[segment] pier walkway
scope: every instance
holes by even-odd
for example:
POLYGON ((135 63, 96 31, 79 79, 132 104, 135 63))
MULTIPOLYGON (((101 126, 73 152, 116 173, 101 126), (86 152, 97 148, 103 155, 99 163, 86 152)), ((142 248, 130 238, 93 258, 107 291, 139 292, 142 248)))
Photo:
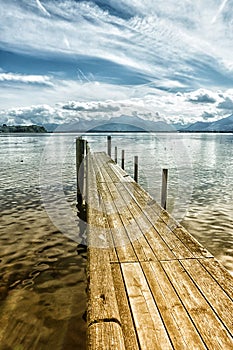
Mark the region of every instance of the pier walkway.
POLYGON ((88 332, 88 349, 140 350, 167 349, 196 349, 227 350, 233 349, 233 278, 220 263, 162 208, 123 170, 103 152, 87 154, 85 192, 87 207, 88 239, 88 308, 87 312, 88 332))

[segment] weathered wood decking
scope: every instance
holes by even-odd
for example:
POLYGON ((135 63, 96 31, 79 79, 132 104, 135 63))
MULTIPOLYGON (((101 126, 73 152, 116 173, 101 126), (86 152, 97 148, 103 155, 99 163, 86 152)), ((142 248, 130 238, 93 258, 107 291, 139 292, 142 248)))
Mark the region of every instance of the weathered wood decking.
POLYGON ((88 304, 88 349, 143 349, 147 350, 160 349, 217 349, 222 350, 233 349, 233 278, 211 254, 205 249, 116 164, 104 153, 89 153, 87 164, 87 183, 86 190, 88 233, 88 277, 89 281, 88 304))

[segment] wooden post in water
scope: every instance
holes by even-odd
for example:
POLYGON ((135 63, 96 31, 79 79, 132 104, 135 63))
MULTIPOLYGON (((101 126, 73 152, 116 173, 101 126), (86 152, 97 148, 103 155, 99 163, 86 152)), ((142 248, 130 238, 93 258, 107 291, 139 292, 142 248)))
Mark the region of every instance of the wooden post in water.
POLYGON ((115 163, 117 163, 117 146, 115 146, 115 163))
POLYGON ((134 159, 134 178, 135 182, 138 182, 138 156, 135 156, 134 159))
POLYGON ((83 137, 80 137, 76 139, 76 171, 77 191, 77 201, 78 205, 81 205, 82 203, 82 194, 83 188, 84 168, 83 164, 84 154, 84 140, 81 138, 83 137))
POLYGON ((122 150, 121 164, 121 166, 124 171, 125 154, 125 152, 126 151, 122 150))
POLYGON ((86 155, 85 168, 86 172, 85 170, 86 180, 86 187, 85 194, 87 193, 87 189, 88 183, 87 185, 88 181, 88 175, 87 177, 88 173, 88 164, 89 158, 88 160, 90 149, 88 142, 88 141, 85 142, 86 146, 86 155))
POLYGON ((108 136, 107 139, 107 153, 111 158, 111 136, 108 136))
POLYGON ((161 199, 161 206, 165 209, 166 209, 167 203, 167 187, 168 173, 168 169, 163 169, 162 172, 162 182, 161 199))

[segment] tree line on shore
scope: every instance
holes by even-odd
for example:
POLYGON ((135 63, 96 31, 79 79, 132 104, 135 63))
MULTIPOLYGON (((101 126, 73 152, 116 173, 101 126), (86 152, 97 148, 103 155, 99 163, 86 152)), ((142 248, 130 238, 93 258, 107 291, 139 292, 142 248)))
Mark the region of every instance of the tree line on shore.
POLYGON ((24 126, 26 125, 13 125, 9 126, 5 124, 4 123, 1 127, 0 125, 0 133, 46 133, 47 131, 44 126, 32 125, 24 126))

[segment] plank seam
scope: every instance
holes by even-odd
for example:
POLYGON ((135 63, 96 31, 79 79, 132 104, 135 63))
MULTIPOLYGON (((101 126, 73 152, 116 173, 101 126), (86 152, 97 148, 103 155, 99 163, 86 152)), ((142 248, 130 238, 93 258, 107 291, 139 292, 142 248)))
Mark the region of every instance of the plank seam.
POLYGON ((168 274, 161 263, 160 261, 160 264, 171 285, 178 298, 183 306, 190 320, 200 337, 203 342, 203 345, 204 343, 207 349, 208 349, 207 345, 201 334, 196 326, 195 322, 194 321, 188 311, 183 301, 180 297, 168 274))
POLYGON ((130 300, 127 289, 124 276, 122 268, 121 263, 119 263, 120 269, 121 274, 124 286, 127 299, 129 309, 132 321, 135 331, 135 333, 139 349, 140 350, 141 350, 141 346, 139 337, 136 326, 135 321, 133 316, 133 312, 130 302, 130 300))
MULTIPOLYGON (((218 320, 219 320, 230 335, 232 336, 232 334, 230 330, 226 324, 224 322, 218 313, 215 309, 214 307, 207 298, 203 292, 201 287, 196 283, 189 272, 181 262, 182 269, 183 268, 189 277, 192 282, 195 286, 204 299, 208 304, 216 316, 218 320)), ((231 300, 231 299, 228 295, 222 288, 221 286, 220 286, 226 296, 231 300)), ((212 275, 210 275, 208 271, 207 271, 209 275, 213 278, 212 275)), ((197 261, 199 260, 197 259, 196 259, 197 261)), ((202 264, 201 265, 202 267, 202 264)))

